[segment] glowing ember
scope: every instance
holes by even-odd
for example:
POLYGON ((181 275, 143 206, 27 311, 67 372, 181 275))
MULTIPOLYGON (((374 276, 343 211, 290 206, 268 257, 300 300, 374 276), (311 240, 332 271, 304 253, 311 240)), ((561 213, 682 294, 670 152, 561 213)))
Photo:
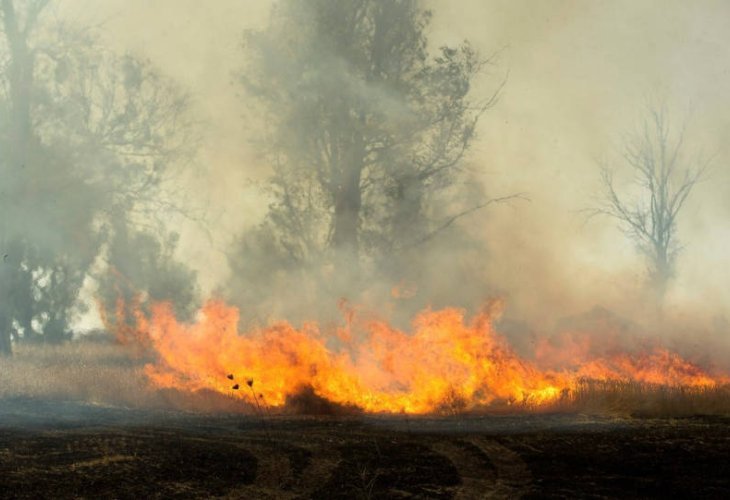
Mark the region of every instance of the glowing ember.
POLYGON ((706 386, 720 382, 677 355, 664 350, 656 350, 642 356, 620 354, 605 358, 580 361, 580 365, 558 370, 545 370, 519 357, 493 328, 491 309, 486 309, 468 322, 460 309, 421 312, 414 320, 411 333, 403 332, 381 321, 373 320, 352 323, 328 336, 313 322, 298 329, 285 322, 243 333, 238 332, 239 310, 217 301, 210 301, 201 310, 195 323, 185 324, 176 320, 171 304, 153 304, 149 318, 141 313, 138 303, 132 305, 132 314, 125 314, 125 307, 117 305, 115 329, 128 343, 132 339, 156 353, 156 362, 145 367, 146 374, 154 386, 188 391, 210 390, 241 399, 255 399, 254 387, 268 406, 282 406, 288 398, 306 389, 334 403, 356 406, 368 412, 407 413, 427 413, 446 409, 468 409, 500 402, 537 406, 554 401, 570 392, 581 378, 604 380, 625 380, 668 385, 706 386), (231 392, 233 378, 244 381, 252 390, 231 392), (131 316, 137 322, 132 329, 123 319, 131 316))

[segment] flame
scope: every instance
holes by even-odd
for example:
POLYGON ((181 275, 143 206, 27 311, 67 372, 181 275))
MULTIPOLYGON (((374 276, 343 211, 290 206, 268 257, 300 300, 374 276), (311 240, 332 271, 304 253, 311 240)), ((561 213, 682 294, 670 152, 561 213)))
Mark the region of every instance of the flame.
POLYGON ((677 354, 664 349, 658 348, 646 354, 633 356, 624 353, 615 355, 610 358, 589 361, 578 368, 577 372, 581 377, 599 380, 630 380, 649 384, 662 385, 695 387, 712 386, 718 381, 727 382, 726 378, 720 377, 716 380, 697 366, 685 360, 677 354))
POLYGON ((588 332, 575 332, 567 331, 553 339, 542 339, 538 344, 536 350, 537 360, 542 361, 541 365, 550 364, 571 372, 581 378, 603 381, 632 381, 646 384, 691 387, 704 387, 730 382, 727 376, 713 377, 697 366, 673 352, 660 346, 657 339, 647 338, 630 341, 605 332, 597 342, 588 332))
POLYGON ((270 407, 280 407, 291 397, 306 389, 333 403, 357 407, 367 412, 423 414, 450 409, 470 409, 500 402, 530 406, 540 406, 560 399, 585 377, 601 380, 631 380, 653 384, 703 386, 715 385, 718 381, 693 364, 666 350, 657 350, 638 356, 623 354, 580 362, 579 366, 554 370, 540 368, 534 363, 519 357, 493 326, 495 308, 490 306, 469 320, 461 309, 426 310, 415 316, 410 333, 402 331, 381 320, 359 318, 350 310, 346 326, 327 333, 314 322, 297 328, 286 322, 239 333, 239 310, 220 301, 209 301, 201 309, 194 323, 177 321, 170 303, 153 304, 149 316, 140 312, 140 303, 131 304, 131 315, 118 303, 114 328, 122 333, 124 340, 135 339, 154 353, 155 361, 145 365, 145 372, 153 386, 187 391, 209 390, 270 407), (135 317, 134 334, 123 319, 135 317))

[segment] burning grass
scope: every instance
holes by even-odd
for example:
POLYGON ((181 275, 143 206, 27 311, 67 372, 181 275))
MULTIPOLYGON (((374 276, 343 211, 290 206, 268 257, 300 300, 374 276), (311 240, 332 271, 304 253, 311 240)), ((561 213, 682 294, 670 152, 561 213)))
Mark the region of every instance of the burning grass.
MULTIPOLYGON (((320 396, 309 386, 288 397, 284 405, 275 408, 260 400, 258 410, 250 394, 260 395, 243 381, 241 386, 247 396, 241 399, 234 391, 224 394, 209 390, 189 391, 154 387, 145 374, 145 365, 151 360, 135 357, 126 347, 107 342, 81 340, 55 346, 41 345, 19 345, 15 357, 0 359, 0 399, 20 397, 49 400, 74 400, 97 404, 147 408, 164 408, 211 412, 232 412, 257 413, 267 419, 280 414, 354 415, 364 410, 354 405, 338 404, 320 396)), ((506 399, 492 401, 490 405, 472 406, 453 392, 430 413, 440 415, 456 415, 466 413, 502 413, 553 412, 658 417, 678 417, 696 415, 730 415, 730 384, 698 386, 664 385, 636 381, 581 379, 569 390, 565 390, 553 401, 543 404, 527 399, 517 401, 506 399)))
MULTIPOLYGON (((415 318, 411 332, 400 331, 380 319, 348 312, 346 325, 326 331, 313 322, 297 328, 286 322, 239 333, 239 310, 213 300, 204 306, 194 323, 179 323, 170 304, 154 304, 149 315, 142 313, 137 304, 117 304, 116 323, 109 325, 133 352, 145 351, 150 361, 144 366, 144 374, 154 389, 191 394, 217 394, 261 415, 270 411, 287 412, 315 401, 314 407, 330 408, 326 413, 342 413, 332 408, 384 414, 453 414, 489 411, 560 411, 682 415, 730 413, 729 376, 707 370, 656 344, 636 351, 612 351, 593 356, 583 344, 558 366, 550 367, 518 355, 492 325, 500 306, 495 302, 470 319, 460 309, 425 310, 415 318), (130 326, 121 319, 132 317, 136 323, 130 326)), ((541 345, 541 355, 544 362, 548 346, 541 345)))

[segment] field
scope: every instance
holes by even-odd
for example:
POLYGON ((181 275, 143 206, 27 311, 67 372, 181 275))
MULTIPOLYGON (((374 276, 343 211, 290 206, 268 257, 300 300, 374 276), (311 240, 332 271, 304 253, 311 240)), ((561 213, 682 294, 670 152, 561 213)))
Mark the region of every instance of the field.
POLYGON ((676 419, 599 418, 580 415, 556 415, 470 416, 431 418, 339 417, 273 417, 265 419, 236 415, 204 415, 178 412, 126 409, 15 398, 2 401, 0 416, 0 493, 7 498, 403 498, 450 498, 679 497, 726 498, 730 490, 730 419, 722 417, 696 417, 676 419))
POLYGON ((730 493, 730 419, 728 387, 700 389, 663 388, 635 384, 584 382, 574 393, 548 409, 498 408, 489 412, 450 414, 426 417, 366 416, 333 407, 310 396, 293 401, 285 414, 240 413, 241 403, 225 397, 201 394, 195 396, 150 390, 141 372, 141 362, 110 344, 87 342, 58 347, 28 347, 0 363, 0 498, 433 498, 587 498, 666 497, 727 498, 730 493), (301 411, 316 412, 317 416, 300 415, 301 411))

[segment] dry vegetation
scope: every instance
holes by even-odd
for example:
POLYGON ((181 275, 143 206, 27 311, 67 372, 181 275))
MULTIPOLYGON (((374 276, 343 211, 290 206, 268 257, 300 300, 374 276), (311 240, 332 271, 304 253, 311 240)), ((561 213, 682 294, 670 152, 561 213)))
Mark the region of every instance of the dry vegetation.
MULTIPOLYGON (((215 412, 256 412, 254 407, 239 400, 211 393, 184 394, 174 391, 153 389, 147 383, 143 370, 145 359, 134 356, 126 349, 107 340, 74 341, 61 345, 19 345, 15 357, 0 359, 0 399, 19 397, 53 400, 73 400, 105 405, 117 405, 141 408, 166 408, 215 412)), ((553 404, 537 408, 525 405, 495 405, 482 411, 500 413, 547 412, 644 416, 652 417, 703 415, 730 415, 730 386, 704 387, 672 387, 630 382, 582 380, 575 389, 553 404)), ((321 401, 308 390, 299 397, 293 398, 285 413, 346 414, 358 413, 355 409, 340 409, 325 401, 321 401)), ((444 415, 464 414, 467 404, 457 400, 440 408, 444 415)))
POLYGON ((129 357, 122 348, 107 341, 79 341, 59 345, 19 344, 13 357, 3 359, 0 363, 0 398, 24 396, 42 399, 60 399, 81 400, 93 403, 145 406, 152 402, 153 395, 146 385, 141 363, 129 357))
POLYGON ((707 387, 679 387, 655 385, 635 382, 583 380, 578 384, 577 388, 560 401, 552 405, 551 409, 559 411, 587 413, 607 413, 611 414, 656 417, 663 417, 701 415, 730 415, 730 385, 707 387))
MULTIPOLYGON (((159 390, 151 388, 144 374, 144 366, 147 360, 128 348, 117 344, 103 336, 98 338, 80 340, 59 345, 37 344, 20 344, 12 357, 0 358, 0 400, 8 398, 31 398, 41 400, 64 400, 84 402, 93 404, 142 408, 162 408, 195 411, 216 412, 241 412, 241 401, 208 392, 191 394, 170 390, 159 390)), ((251 410, 245 404, 244 411, 251 410)))

